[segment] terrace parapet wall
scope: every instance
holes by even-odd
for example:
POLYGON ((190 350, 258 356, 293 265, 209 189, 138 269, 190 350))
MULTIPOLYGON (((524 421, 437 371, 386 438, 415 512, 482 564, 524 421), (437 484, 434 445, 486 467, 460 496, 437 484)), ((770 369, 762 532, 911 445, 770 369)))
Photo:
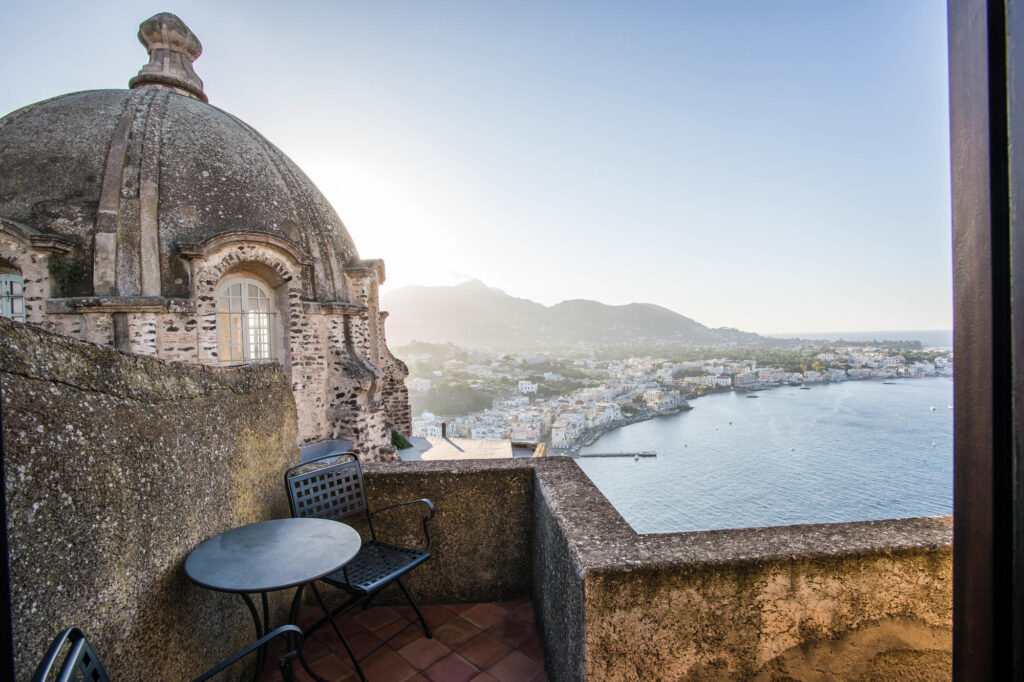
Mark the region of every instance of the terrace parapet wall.
MULTIPOLYGON (((165 362, 156 358, 128 355, 0 318, 0 376, 13 635, 17 680, 27 680, 56 633, 73 624, 84 629, 115 680, 190 679, 255 639, 251 617, 239 597, 198 588, 183 573, 184 558, 201 542, 232 527, 289 515, 281 480, 285 468, 298 461, 296 409, 292 391, 279 365, 269 364, 225 369, 165 362)), ((284 622, 284 594, 272 595, 276 623, 284 622)))
MULTIPOLYGON (((646 535, 636 533, 571 459, 559 457, 523 460, 430 462, 368 465, 368 481, 375 507, 426 495, 437 505, 436 526, 441 534, 431 563, 409 576, 428 601, 446 602, 523 597, 513 589, 529 589, 545 644, 548 675, 555 680, 646 680, 893 679, 948 680, 951 674, 952 570, 951 517, 944 517, 646 535)), ((413 524, 405 530, 412 541, 413 524)))

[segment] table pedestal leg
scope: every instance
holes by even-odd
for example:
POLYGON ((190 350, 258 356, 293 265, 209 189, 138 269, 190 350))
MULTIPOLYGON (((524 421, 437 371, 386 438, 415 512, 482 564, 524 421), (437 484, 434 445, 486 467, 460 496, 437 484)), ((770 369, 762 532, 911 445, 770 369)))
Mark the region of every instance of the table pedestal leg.
MULTIPOLYGON (((263 609, 263 620, 262 624, 256 607, 249 595, 245 593, 239 593, 245 602, 253 619, 257 641, 266 634, 266 630, 268 618, 268 606, 266 593, 261 593, 263 609)), ((265 663, 266 653, 266 645, 261 646, 257 656, 256 670, 254 676, 254 682, 259 682, 265 663)))
MULTIPOLYGON (((297 625, 298 619, 298 613, 301 602, 301 596, 305 586, 304 584, 298 587, 294 595, 290 612, 289 622, 297 625)), ((303 668, 307 673, 311 677, 318 682, 331 682, 322 678, 313 671, 305 658, 303 650, 298 649, 298 658, 303 668)))

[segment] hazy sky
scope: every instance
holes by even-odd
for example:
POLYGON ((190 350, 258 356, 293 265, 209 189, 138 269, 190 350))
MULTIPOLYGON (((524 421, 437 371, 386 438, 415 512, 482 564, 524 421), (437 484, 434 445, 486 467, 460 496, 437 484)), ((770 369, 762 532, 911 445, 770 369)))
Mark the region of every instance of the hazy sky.
POLYGON ((324 192, 351 231, 362 257, 384 257, 389 277, 385 290, 411 284, 449 284, 472 276, 517 296, 548 303, 586 297, 614 304, 643 301, 661 304, 707 324, 763 332, 826 330, 950 328, 952 322, 945 3, 940 0, 829 2, 387 2, 135 2, 36 2, 4 7, 0 58, 0 113, 75 89, 123 88, 147 59, 135 36, 139 22, 159 11, 174 11, 196 32, 205 47, 196 67, 212 103, 248 121, 294 159, 324 192))

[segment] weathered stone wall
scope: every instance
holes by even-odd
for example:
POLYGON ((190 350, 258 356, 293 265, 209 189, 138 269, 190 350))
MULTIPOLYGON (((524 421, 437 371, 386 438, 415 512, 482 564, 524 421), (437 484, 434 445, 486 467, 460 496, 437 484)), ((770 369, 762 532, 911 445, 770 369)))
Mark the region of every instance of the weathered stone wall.
POLYGON ((584 606, 580 617, 571 592, 542 597, 562 604, 557 608, 539 607, 543 633, 556 632, 560 637, 544 639, 550 659, 570 656, 570 663, 548 664, 554 680, 589 680, 898 679, 910 669, 919 680, 946 680, 950 675, 952 597, 951 582, 951 519, 947 517, 648 535, 636 534, 574 463, 565 460, 562 468, 537 468, 538 501, 550 511, 538 510, 543 526, 558 526, 552 537, 565 537, 566 547, 552 541, 549 553, 564 581, 583 580, 584 606))
MULTIPOLYGON (((431 499, 437 513, 429 525, 433 555, 426 565, 411 572, 403 581, 421 603, 454 603, 520 599, 530 595, 534 519, 533 512, 534 471, 528 464, 507 460, 503 462, 474 461, 450 462, 371 463, 365 466, 368 498, 372 509, 420 498, 431 499)), ((382 536, 409 546, 422 546, 423 535, 421 522, 426 510, 423 505, 412 505, 378 515, 374 524, 382 536)), ((401 604, 400 593, 391 594, 401 604)))
POLYGON ((582 680, 586 657, 585 640, 586 609, 585 572, 559 510, 560 501, 552 497, 551 490, 560 485, 558 479, 575 474, 564 465, 538 470, 539 483, 535 487, 534 504, 535 522, 532 596, 539 629, 545 643, 547 672, 550 678, 556 680, 582 680))
POLYGON ((49 255, 30 248, 25 242, 0 229, 0 258, 9 262, 20 271, 23 278, 25 303, 26 321, 37 324, 43 321, 45 313, 45 300, 50 294, 50 285, 47 267, 49 255))
POLYGON ((915 680, 948 680, 951 675, 951 550, 866 551, 830 556, 740 560, 721 564, 681 562, 674 566, 647 566, 595 572, 587 577, 586 680, 709 680, 777 679, 884 680, 905 679, 901 674, 913 669, 915 680))
MULTIPOLYGON (((250 616, 238 596, 204 590, 187 581, 181 565, 189 552, 205 539, 238 525, 289 515, 281 481, 284 468, 297 460, 295 407, 290 387, 277 364, 223 369, 168 363, 153 358, 129 356, 0 318, 0 371, 14 639, 18 679, 27 679, 55 634, 73 623, 85 629, 115 679, 189 679, 255 638, 250 616)), ((284 594, 273 599, 281 623, 284 594)))
MULTIPOLYGON (((298 414, 298 435, 300 444, 335 438, 353 440, 355 450, 369 460, 398 460, 391 442, 391 428, 411 435, 411 416, 404 380, 409 372, 386 348, 383 314, 377 309, 378 268, 356 266, 350 279, 339 269, 340 289, 347 292, 351 286, 356 302, 307 300, 313 289, 310 265, 289 246, 270 241, 265 235, 248 241, 238 235, 204 247, 188 244, 192 298, 94 296, 70 298, 49 298, 48 254, 33 247, 18 232, 0 229, 0 257, 21 271, 25 284, 27 320, 69 337, 138 354, 187 363, 219 364, 216 292, 226 276, 247 276, 264 282, 274 298, 277 316, 274 343, 276 354, 292 386, 298 414), (119 334, 116 319, 119 315, 123 324, 119 334)), ((139 279, 135 258, 128 258, 126 269, 114 279, 125 286, 139 279)))
MULTIPOLYGON (((545 458, 525 460, 436 462, 368 465, 372 508, 424 496, 434 500, 439 513, 430 526, 438 539, 434 559, 408 577, 419 597, 427 603, 509 598, 531 594, 545 644, 547 673, 552 680, 830 680, 949 679, 951 656, 951 519, 931 518, 652 535, 636 534, 571 459, 545 458)), ((399 542, 417 541, 419 514, 405 509, 396 513, 399 542)))
POLYGON ((388 418, 394 429, 406 437, 412 437, 412 416, 408 390, 405 381, 409 373, 406 365, 392 354, 386 342, 385 335, 385 322, 388 316, 388 312, 382 311, 379 315, 379 319, 382 354, 382 360, 381 364, 385 374, 385 381, 382 394, 386 407, 388 418))

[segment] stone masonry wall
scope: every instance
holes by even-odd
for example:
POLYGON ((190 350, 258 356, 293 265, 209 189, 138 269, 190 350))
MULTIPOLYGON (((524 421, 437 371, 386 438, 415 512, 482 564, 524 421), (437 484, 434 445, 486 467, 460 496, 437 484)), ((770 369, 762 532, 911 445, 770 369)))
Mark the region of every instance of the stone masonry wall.
MULTIPOLYGON (((205 539, 236 526, 289 515, 280 479, 286 467, 297 461, 295 403, 288 383, 277 364, 221 369, 165 362, 154 358, 126 355, 0 318, 0 371, 13 630, 17 680, 27 680, 54 635, 73 623, 84 629, 105 661, 113 679, 190 679, 255 638, 250 616, 238 596, 203 590, 187 580, 182 567, 186 555, 205 539)), ((286 595, 275 595, 273 602, 280 623, 286 595)))
POLYGON ((892 679, 949 680, 951 661, 952 583, 951 517, 939 517, 647 535, 636 534, 573 461, 564 460, 562 468, 537 468, 540 527, 548 537, 565 539, 541 544, 548 556, 561 560, 545 562, 548 584, 584 585, 582 610, 570 588, 539 591, 556 606, 536 608, 550 661, 548 673, 553 680, 888 680, 892 679))
POLYGON ((951 673, 951 549, 859 553, 836 557, 802 557, 765 561, 738 561, 716 566, 643 567, 594 573, 585 581, 588 598, 586 679, 615 680, 873 679, 948 680, 951 673))
POLYGON ((384 400, 389 421, 398 432, 407 437, 412 437, 412 417, 408 389, 405 382, 409 372, 405 364, 393 355, 387 345, 385 335, 385 323, 388 313, 381 311, 379 315, 379 322, 382 356, 382 365, 385 375, 385 379, 382 394, 384 400))
MULTIPOLYGON (((560 682, 638 680, 949 680, 951 653, 951 518, 945 517, 649 535, 636 534, 570 458, 373 463, 365 467, 371 509, 426 496, 438 510, 431 524, 432 559, 408 575, 409 590, 425 604, 510 599, 531 595, 544 642, 547 678, 560 682)), ((389 541, 412 545, 422 541, 419 505, 392 510, 375 518, 378 531, 389 541)), ((382 599, 401 604, 401 594, 393 590, 382 599)))
POLYGON ((23 278, 25 302, 26 321, 38 324, 42 322, 45 314, 45 300, 50 294, 50 286, 48 270, 48 254, 29 249, 22 243, 0 230, 0 258, 8 261, 18 268, 23 278))
MULTIPOLYGON (((384 341, 384 316, 377 311, 377 271, 357 268, 344 288, 352 288, 355 303, 310 301, 305 298, 312 285, 303 278, 311 272, 286 249, 261 243, 232 241, 190 258, 193 298, 145 297, 127 300, 116 297, 48 298, 47 254, 31 250, 15 236, 0 231, 0 256, 20 269, 25 279, 27 319, 59 334, 105 346, 172 361, 213 365, 219 364, 216 294, 225 277, 242 276, 262 281, 275 299, 276 316, 274 344, 277 356, 292 387, 298 415, 298 440, 300 444, 335 438, 351 439, 357 452, 369 460, 397 460, 391 441, 392 428, 411 436, 411 418, 404 380, 408 373, 404 365, 391 354, 384 341)), ((137 279, 138 273, 126 272, 117 281, 137 279)))

